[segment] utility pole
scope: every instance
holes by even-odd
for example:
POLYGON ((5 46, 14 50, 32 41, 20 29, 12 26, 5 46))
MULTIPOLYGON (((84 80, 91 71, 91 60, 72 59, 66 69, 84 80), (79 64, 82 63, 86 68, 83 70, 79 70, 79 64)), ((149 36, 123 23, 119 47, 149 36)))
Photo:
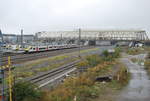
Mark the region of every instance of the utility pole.
MULTIPOLYGON (((1 44, 0 47, 0 71, 2 84, 1 93, 2 91, 2 101, 5 101, 5 96, 4 91, 5 87, 4 80, 4 69, 2 68, 2 64, 3 54, 3 50, 1 44)), ((1 37, 4 37, 2 35, 1 29, 0 31, 1 37)), ((3 38, 2 39, 2 45, 3 43, 3 38)))
POLYGON ((8 60, 9 72, 9 101, 12 101, 12 80, 11 67, 11 57, 9 55, 8 60))
POLYGON ((3 35, 1 29, 0 32, 1 41, 3 42, 1 42, 3 45, 4 40, 3 39, 3 35))
POLYGON ((62 40, 62 33, 61 36, 61 46, 63 41, 62 40))
POLYGON ((21 48, 23 48, 23 29, 21 29, 21 48))
POLYGON ((97 38, 95 33, 95 43, 94 43, 96 47, 96 44, 97 38))
POLYGON ((81 47, 80 43, 81 39, 81 29, 79 27, 79 38, 78 42, 79 46, 79 58, 81 58, 81 54, 80 53, 81 47))

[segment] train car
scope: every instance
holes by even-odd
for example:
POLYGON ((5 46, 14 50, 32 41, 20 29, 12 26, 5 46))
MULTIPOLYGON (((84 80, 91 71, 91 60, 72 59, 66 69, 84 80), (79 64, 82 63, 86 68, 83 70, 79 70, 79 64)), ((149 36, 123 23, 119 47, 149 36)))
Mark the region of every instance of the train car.
POLYGON ((69 44, 69 46, 67 47, 72 48, 77 48, 79 46, 75 44, 69 44))
POLYGON ((12 53, 11 45, 5 45, 7 44, 1 46, 2 48, 3 53, 12 53))
POLYGON ((77 48, 78 46, 79 45, 71 44, 65 44, 61 45, 49 45, 41 46, 43 45, 38 46, 34 45, 35 46, 27 46, 24 50, 25 53, 29 53, 38 52, 48 51, 53 50, 68 49, 69 48, 77 48))
POLYGON ((19 45, 11 45, 11 49, 14 51, 18 51, 20 47, 19 45))
POLYGON ((12 54, 13 53, 17 54, 20 53, 24 53, 24 46, 20 45, 11 45, 12 54))
POLYGON ((6 44, 2 46, 3 52, 6 53, 17 53, 21 52, 22 48, 21 49, 21 45, 14 45, 6 44))
POLYGON ((44 51, 48 51, 48 46, 39 46, 35 49, 38 49, 36 50, 40 52, 44 51))
POLYGON ((62 49, 66 49, 67 47, 67 45, 65 44, 61 44, 63 45, 55 45, 56 49, 60 49, 58 50, 62 49))
POLYGON ((57 50, 59 48, 53 45, 48 45, 48 50, 57 50))
POLYGON ((24 49, 25 53, 39 52, 47 51, 56 49, 58 48, 50 45, 47 46, 47 45, 43 46, 29 46, 24 49))
POLYGON ((29 46, 24 49, 25 51, 25 53, 30 53, 35 52, 46 51, 47 50, 47 46, 29 46))

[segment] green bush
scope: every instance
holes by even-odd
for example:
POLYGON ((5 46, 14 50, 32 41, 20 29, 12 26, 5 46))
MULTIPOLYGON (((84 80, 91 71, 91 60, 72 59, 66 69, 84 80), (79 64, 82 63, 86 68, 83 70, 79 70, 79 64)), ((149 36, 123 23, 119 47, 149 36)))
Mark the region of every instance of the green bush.
POLYGON ((121 49, 119 48, 115 48, 115 53, 113 55, 114 58, 116 58, 120 57, 120 53, 121 49))
POLYGON ((108 51, 107 50, 103 51, 103 53, 104 57, 108 57, 109 55, 108 51))
POLYGON ((103 54, 103 60, 106 61, 113 61, 114 59, 119 57, 120 55, 120 48, 116 48, 114 53, 109 53, 107 50, 103 51, 102 56, 103 54))
POLYGON ((16 83, 13 87, 13 99, 15 99, 15 101, 28 101, 32 100, 33 101, 34 100, 35 101, 39 99, 41 94, 41 92, 40 91, 36 89, 36 86, 28 82, 20 82, 16 83))
POLYGON ((147 59, 144 63, 145 68, 148 72, 150 75, 150 59, 147 59))
POLYGON ((126 85, 127 84, 130 77, 130 73, 128 72, 127 67, 123 64, 119 64, 121 68, 119 70, 114 76, 113 79, 118 81, 121 85, 126 85))
POLYGON ((90 98, 94 98, 98 97, 99 93, 99 89, 96 89, 96 87, 94 85, 89 87, 90 86, 84 86, 83 85, 79 86, 77 89, 76 87, 76 92, 77 100, 80 101, 89 101, 90 98))
POLYGON ((93 67, 99 64, 102 60, 99 55, 93 55, 89 56, 85 59, 88 61, 88 65, 91 67, 93 67))
POLYGON ((130 48, 127 50, 127 54, 132 55, 137 55, 143 53, 143 50, 139 48, 130 48))

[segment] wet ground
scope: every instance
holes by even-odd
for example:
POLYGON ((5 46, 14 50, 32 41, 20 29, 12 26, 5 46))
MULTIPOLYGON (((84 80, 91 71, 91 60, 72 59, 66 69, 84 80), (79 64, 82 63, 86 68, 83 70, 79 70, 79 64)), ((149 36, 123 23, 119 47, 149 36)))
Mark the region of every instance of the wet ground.
MULTIPOLYGON (((131 80, 130 80, 128 85, 124 89, 121 93, 118 100, 116 101, 150 101, 150 81, 148 76, 144 68, 144 66, 141 66, 135 63, 131 62, 130 58, 133 58, 133 56, 127 56, 121 59, 123 62, 124 63, 127 65, 131 74, 131 80)), ((143 54, 141 55, 137 55, 134 57, 142 59, 144 60, 144 57, 147 55, 143 54)))

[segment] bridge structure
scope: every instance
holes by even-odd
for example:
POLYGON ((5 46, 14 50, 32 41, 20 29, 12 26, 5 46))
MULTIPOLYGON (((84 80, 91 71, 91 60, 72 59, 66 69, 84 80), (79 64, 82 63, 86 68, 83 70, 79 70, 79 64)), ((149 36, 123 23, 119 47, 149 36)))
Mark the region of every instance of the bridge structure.
MULTIPOLYGON (((148 35, 147 34, 145 30, 82 30, 81 28, 80 33, 81 40, 91 40, 108 41, 149 41, 148 35)), ((79 36, 79 31, 77 30, 75 31, 59 31, 47 32, 43 31, 45 32, 40 32, 36 33, 36 37, 37 39, 48 40, 53 40, 51 39, 60 40, 78 40, 79 36)))
POLYGON ((115 31, 111 30, 113 31, 103 31, 99 32, 98 39, 103 40, 108 40, 123 41, 148 41, 149 39, 147 34, 146 31, 142 30, 119 30, 115 31))

